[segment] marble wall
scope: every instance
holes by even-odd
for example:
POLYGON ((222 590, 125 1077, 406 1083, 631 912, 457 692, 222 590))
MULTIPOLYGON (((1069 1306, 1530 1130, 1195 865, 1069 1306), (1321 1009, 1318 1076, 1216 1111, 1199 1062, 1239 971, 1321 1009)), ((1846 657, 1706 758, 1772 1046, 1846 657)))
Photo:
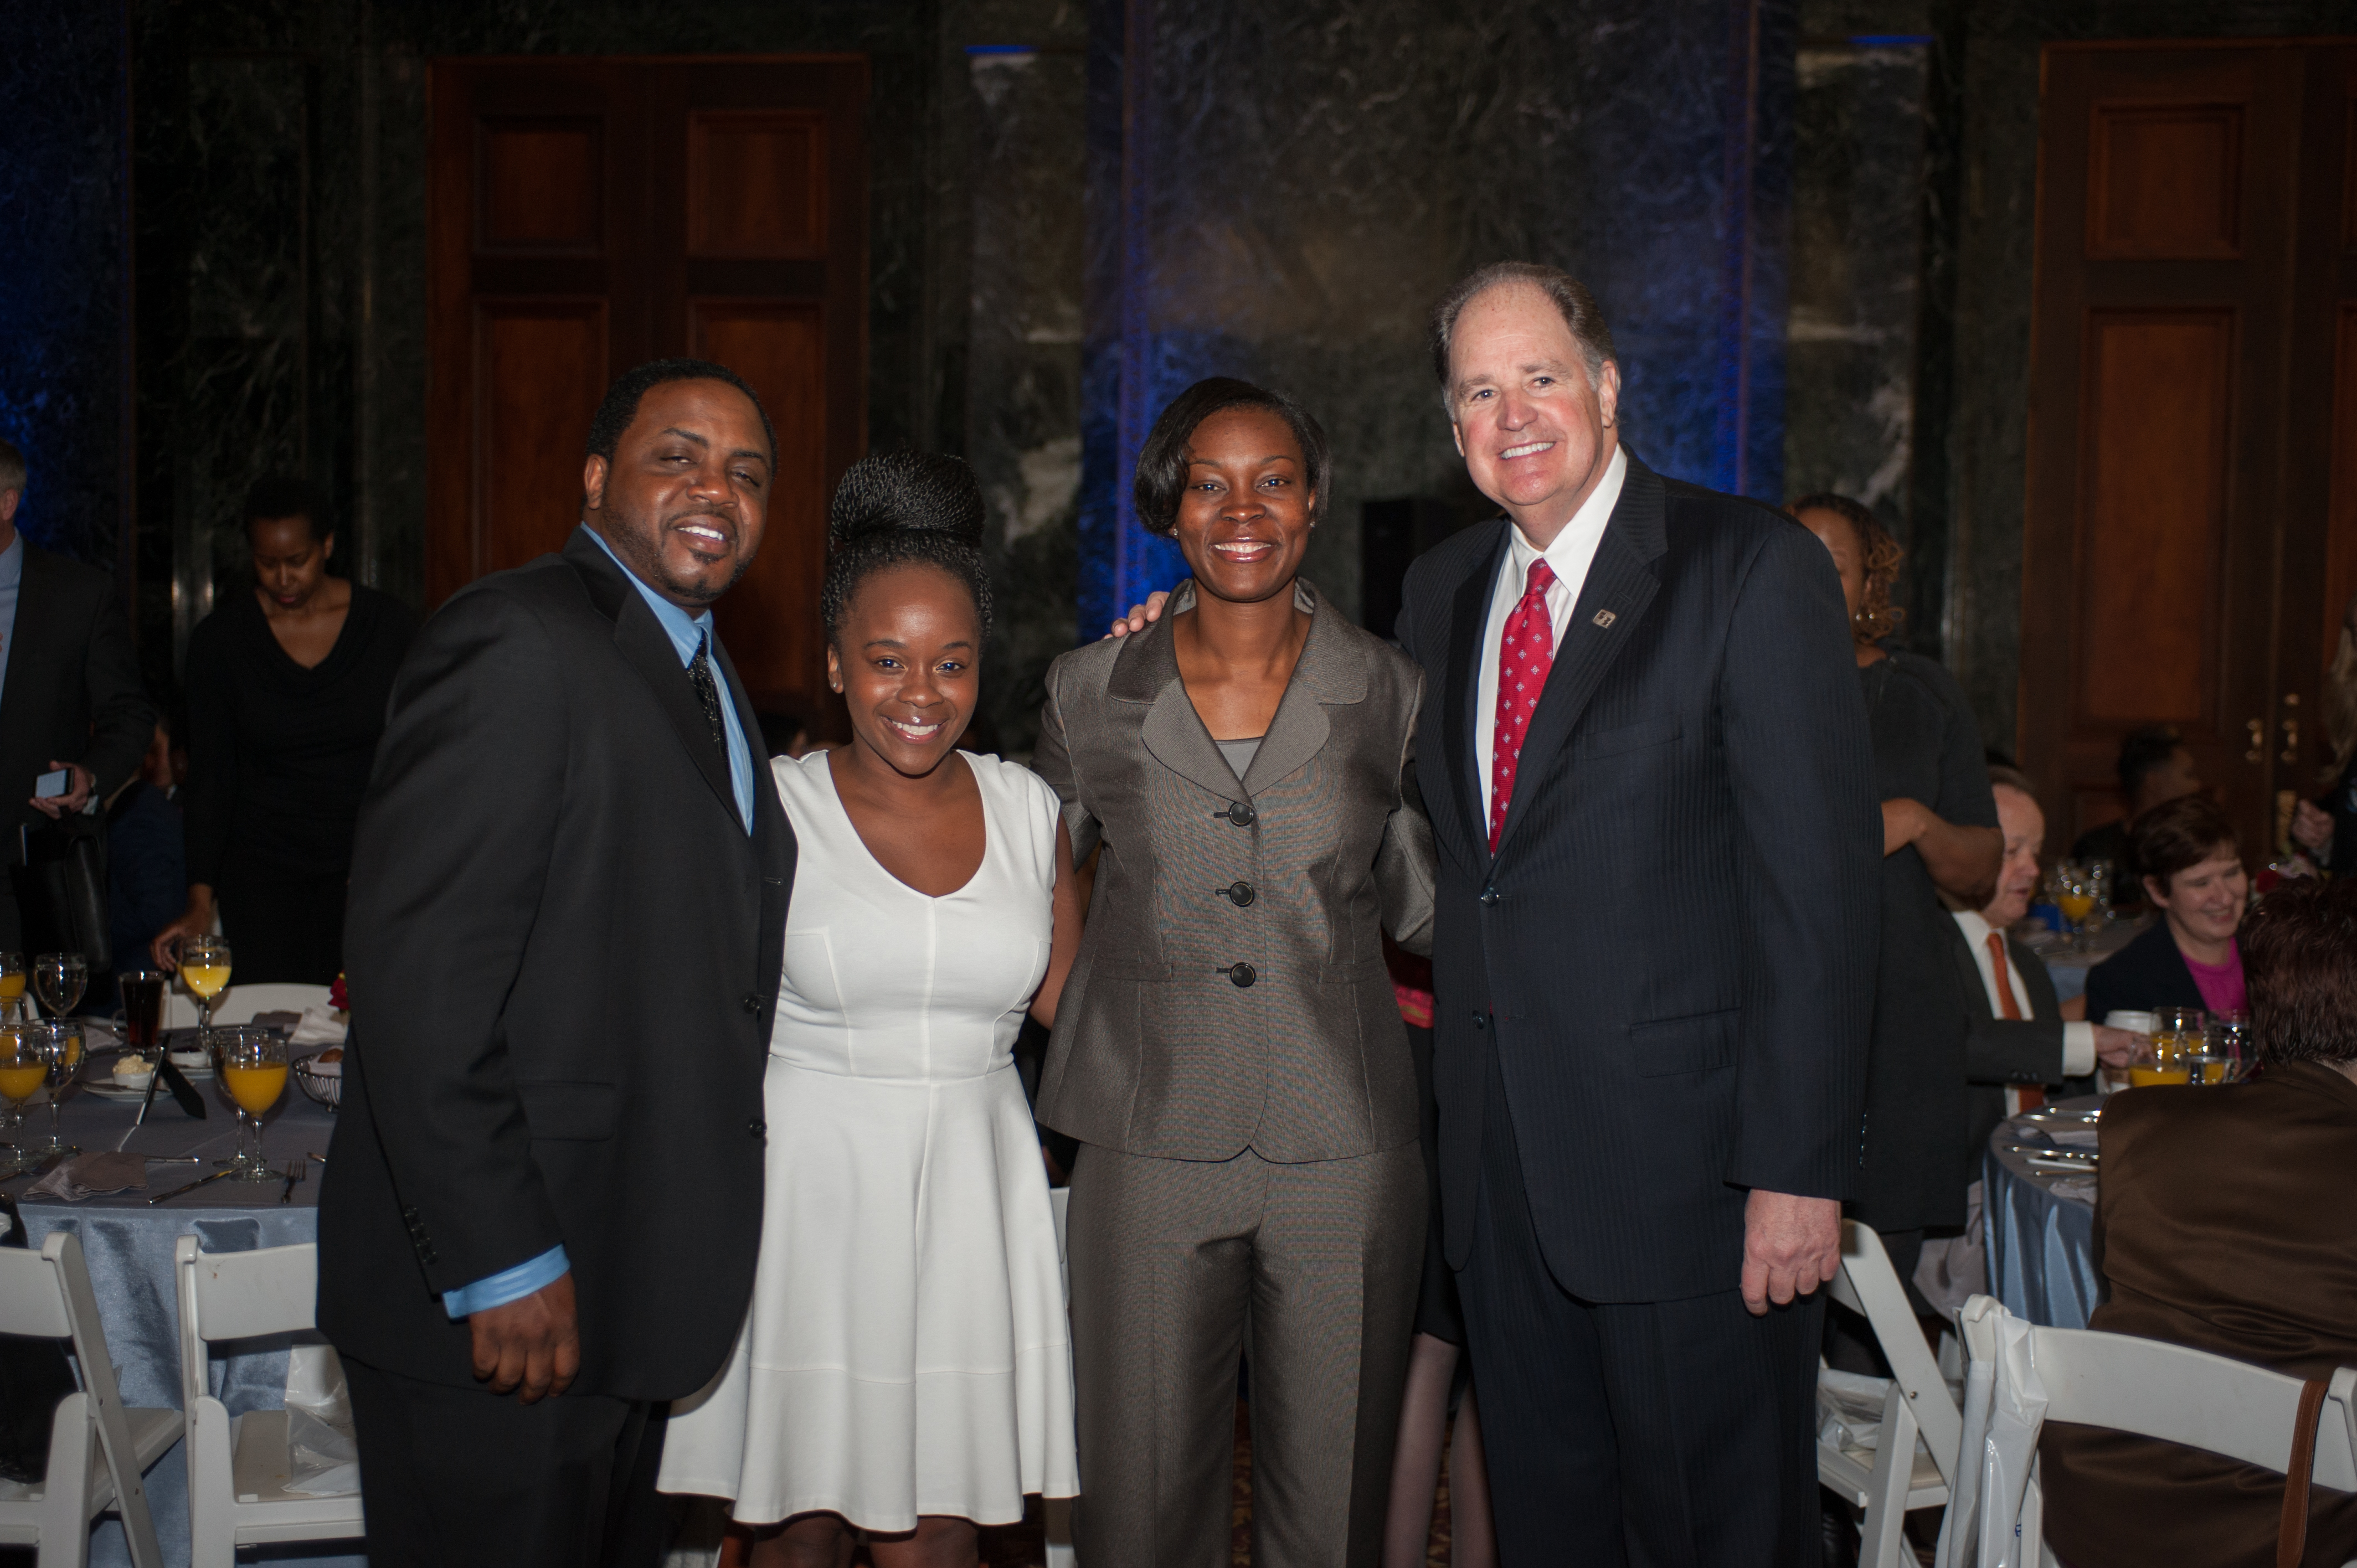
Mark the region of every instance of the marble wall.
POLYGON ((1436 401, 1424 336, 1429 306, 1465 270, 1506 256, 1548 261, 1580 274, 1598 293, 1620 348, 1630 442, 1663 472, 1772 498, 1781 493, 1783 278, 1791 152, 1792 13, 1780 4, 1685 0, 1507 3, 1473 12, 1437 0, 1289 5, 1094 0, 1092 5, 1091 262, 1082 510, 1083 620, 1176 574, 1168 548, 1137 534, 1127 514, 1129 463, 1157 411, 1194 378, 1221 372, 1280 385, 1304 398, 1334 438, 1338 478, 1308 569, 1342 607, 1356 610, 1358 508, 1369 499, 1463 496, 1468 487, 1436 401))
POLYGON ((31 477, 16 521, 27 536, 44 546, 127 573, 123 476, 128 455, 126 294, 130 280, 125 216, 130 198, 124 37, 119 19, 105 8, 35 0, 0 0, 0 429, 25 454, 31 477))

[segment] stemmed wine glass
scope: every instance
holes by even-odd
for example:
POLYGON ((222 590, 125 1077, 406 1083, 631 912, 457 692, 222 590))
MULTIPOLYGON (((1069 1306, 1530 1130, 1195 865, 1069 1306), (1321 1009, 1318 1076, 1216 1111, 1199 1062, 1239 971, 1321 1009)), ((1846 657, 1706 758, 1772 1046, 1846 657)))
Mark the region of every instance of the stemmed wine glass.
POLYGON ((201 1029, 210 1029, 214 1002, 230 982, 232 960, 229 944, 219 937, 200 934, 188 938, 182 942, 179 954, 179 974, 186 988, 199 1000, 202 1009, 201 1029))
POLYGON ((274 1030, 254 1027, 225 1030, 218 1069, 221 1084, 238 1110, 237 1146, 231 1164, 239 1175, 231 1179, 265 1180, 274 1176, 263 1155, 261 1119, 284 1095, 289 1070, 286 1043, 274 1030), (251 1128, 252 1150, 247 1149, 247 1129, 251 1128))
MULTIPOLYGON (((6 1126, 20 1134, 25 1120, 23 1105, 42 1088, 48 1075, 44 1026, 33 1022, 0 1020, 0 1095, 7 1104, 6 1126)), ((18 1148, 18 1165, 29 1151, 18 1148)))
POLYGON ((33 983, 43 1008, 54 1018, 62 1018, 70 1015, 81 1000, 87 985, 87 968, 83 956, 77 951, 40 954, 34 962, 33 983))
POLYGON ((2097 897, 2093 882, 2084 868, 2073 862, 2064 861, 2058 867, 2059 900, 2061 912, 2072 926, 2072 950, 2080 952, 2087 950, 2085 922, 2095 907, 2097 897))
POLYGON ((6 1022, 22 1004, 27 983, 26 961, 21 953, 0 950, 0 1022, 6 1022))
POLYGON ((82 1024, 73 1018, 59 1016, 35 1026, 41 1031, 39 1048, 49 1090, 49 1131, 47 1142, 29 1152, 44 1155, 72 1154, 80 1151, 63 1141, 61 1126, 61 1101, 64 1090, 73 1079, 85 1057, 82 1024))

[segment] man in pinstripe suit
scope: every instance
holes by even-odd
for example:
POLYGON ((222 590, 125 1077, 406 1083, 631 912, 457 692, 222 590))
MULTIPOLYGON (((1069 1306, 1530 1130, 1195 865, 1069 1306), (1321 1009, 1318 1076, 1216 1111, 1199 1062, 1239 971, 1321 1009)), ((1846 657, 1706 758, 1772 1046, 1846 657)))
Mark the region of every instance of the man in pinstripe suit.
POLYGON ((1585 288, 1554 269, 1509 263, 1472 274, 1435 312, 1435 363, 1468 472, 1508 516, 1459 532, 1410 568, 1398 633, 1429 681, 1415 755, 1440 857, 1434 956, 1445 1251, 1460 1275, 1503 1561, 1512 1568, 1558 1563, 1732 1567, 1803 1563, 1817 1551, 1813 1424, 1821 1284, 1838 1266, 1839 1205, 1857 1169, 1876 940, 1879 829, 1867 731, 1837 581, 1822 545, 1772 510, 1656 476, 1619 443, 1619 376, 1607 328, 1585 288))

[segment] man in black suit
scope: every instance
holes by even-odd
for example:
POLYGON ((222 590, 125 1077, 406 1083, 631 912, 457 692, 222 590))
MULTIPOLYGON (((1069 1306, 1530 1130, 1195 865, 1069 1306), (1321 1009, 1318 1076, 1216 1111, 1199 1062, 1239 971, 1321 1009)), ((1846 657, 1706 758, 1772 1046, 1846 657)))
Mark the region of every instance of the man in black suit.
POLYGON ((754 753, 758 719, 713 628, 708 607, 749 564, 761 538, 776 444, 765 412, 735 374, 701 360, 661 360, 628 373, 609 392, 589 432, 582 523, 561 552, 471 585, 426 622, 402 667, 358 832, 346 945, 356 1035, 321 1205, 319 1323, 345 1357, 357 1422, 372 1563, 425 1565, 653 1563, 663 1518, 653 1493, 665 1403, 703 1385, 728 1354, 748 1303, 761 1213, 763 1071, 795 855, 790 828, 754 753))
POLYGON ((1458 532, 1409 569, 1398 631, 1430 682, 1415 750, 1440 858, 1434 959, 1445 1247, 1461 1285, 1503 1563, 1641 1563, 1724 1568, 1810 1561, 1817 1550, 1813 1389, 1823 1312, 1812 1292, 1838 1267, 1839 1206, 1858 1166, 1865 1056, 1872 1000, 1881 837, 1868 736, 1840 586, 1822 545, 1775 510, 1654 475, 1619 443, 1619 373, 1607 328, 1585 288, 1554 269, 1511 263, 1475 273, 1435 312, 1435 364, 1469 476, 1509 516, 1458 532))
MULTIPOLYGON (((147 748, 156 721, 114 585, 104 573, 32 545, 14 526, 29 475, 18 448, 0 439, 0 950, 20 950, 29 933, 16 891, 28 838, 79 815, 92 798, 107 800, 134 774, 147 748), (63 794, 37 798, 37 780, 60 768, 68 772, 63 794)), ((47 912, 36 910, 31 932, 44 941, 59 939, 43 929, 47 912)))

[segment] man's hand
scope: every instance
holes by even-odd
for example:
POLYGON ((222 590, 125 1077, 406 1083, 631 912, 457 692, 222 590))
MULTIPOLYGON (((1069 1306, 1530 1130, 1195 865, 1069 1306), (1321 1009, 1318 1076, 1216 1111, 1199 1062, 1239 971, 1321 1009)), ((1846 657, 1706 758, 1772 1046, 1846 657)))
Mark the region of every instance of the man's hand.
POLYGON ((57 759, 51 759, 46 771, 66 768, 70 770, 70 789, 62 796, 31 798, 30 802, 34 808, 52 819, 81 811, 88 801, 94 788, 94 776, 89 769, 57 759))
POLYGON ((1169 596, 1168 592, 1158 590, 1149 594, 1145 604, 1134 606, 1126 617, 1119 618, 1111 623, 1107 639, 1123 637, 1143 631, 1150 624, 1158 619, 1169 596))
POLYGON ((2152 1058, 2152 1048, 2148 1036, 2096 1024, 2093 1027, 2095 1052, 2099 1062, 2104 1066, 2122 1069, 2152 1058))
POLYGON ((515 1392, 525 1406, 564 1392, 577 1373, 580 1359, 574 1285, 569 1272, 541 1289, 518 1300, 470 1315, 473 1372, 498 1394, 515 1392))
POLYGON ((1837 1200, 1753 1190, 1747 1200, 1745 1248, 1739 1287, 1747 1308, 1755 1316, 1765 1316, 1770 1302, 1783 1306, 1834 1277, 1840 1265, 1840 1205, 1837 1200))
POLYGON ((2330 854, 2334 837, 2335 826, 2332 817, 2309 801, 2300 800, 2296 806, 2290 829, 2291 836, 2300 844, 2320 859, 2330 854))

